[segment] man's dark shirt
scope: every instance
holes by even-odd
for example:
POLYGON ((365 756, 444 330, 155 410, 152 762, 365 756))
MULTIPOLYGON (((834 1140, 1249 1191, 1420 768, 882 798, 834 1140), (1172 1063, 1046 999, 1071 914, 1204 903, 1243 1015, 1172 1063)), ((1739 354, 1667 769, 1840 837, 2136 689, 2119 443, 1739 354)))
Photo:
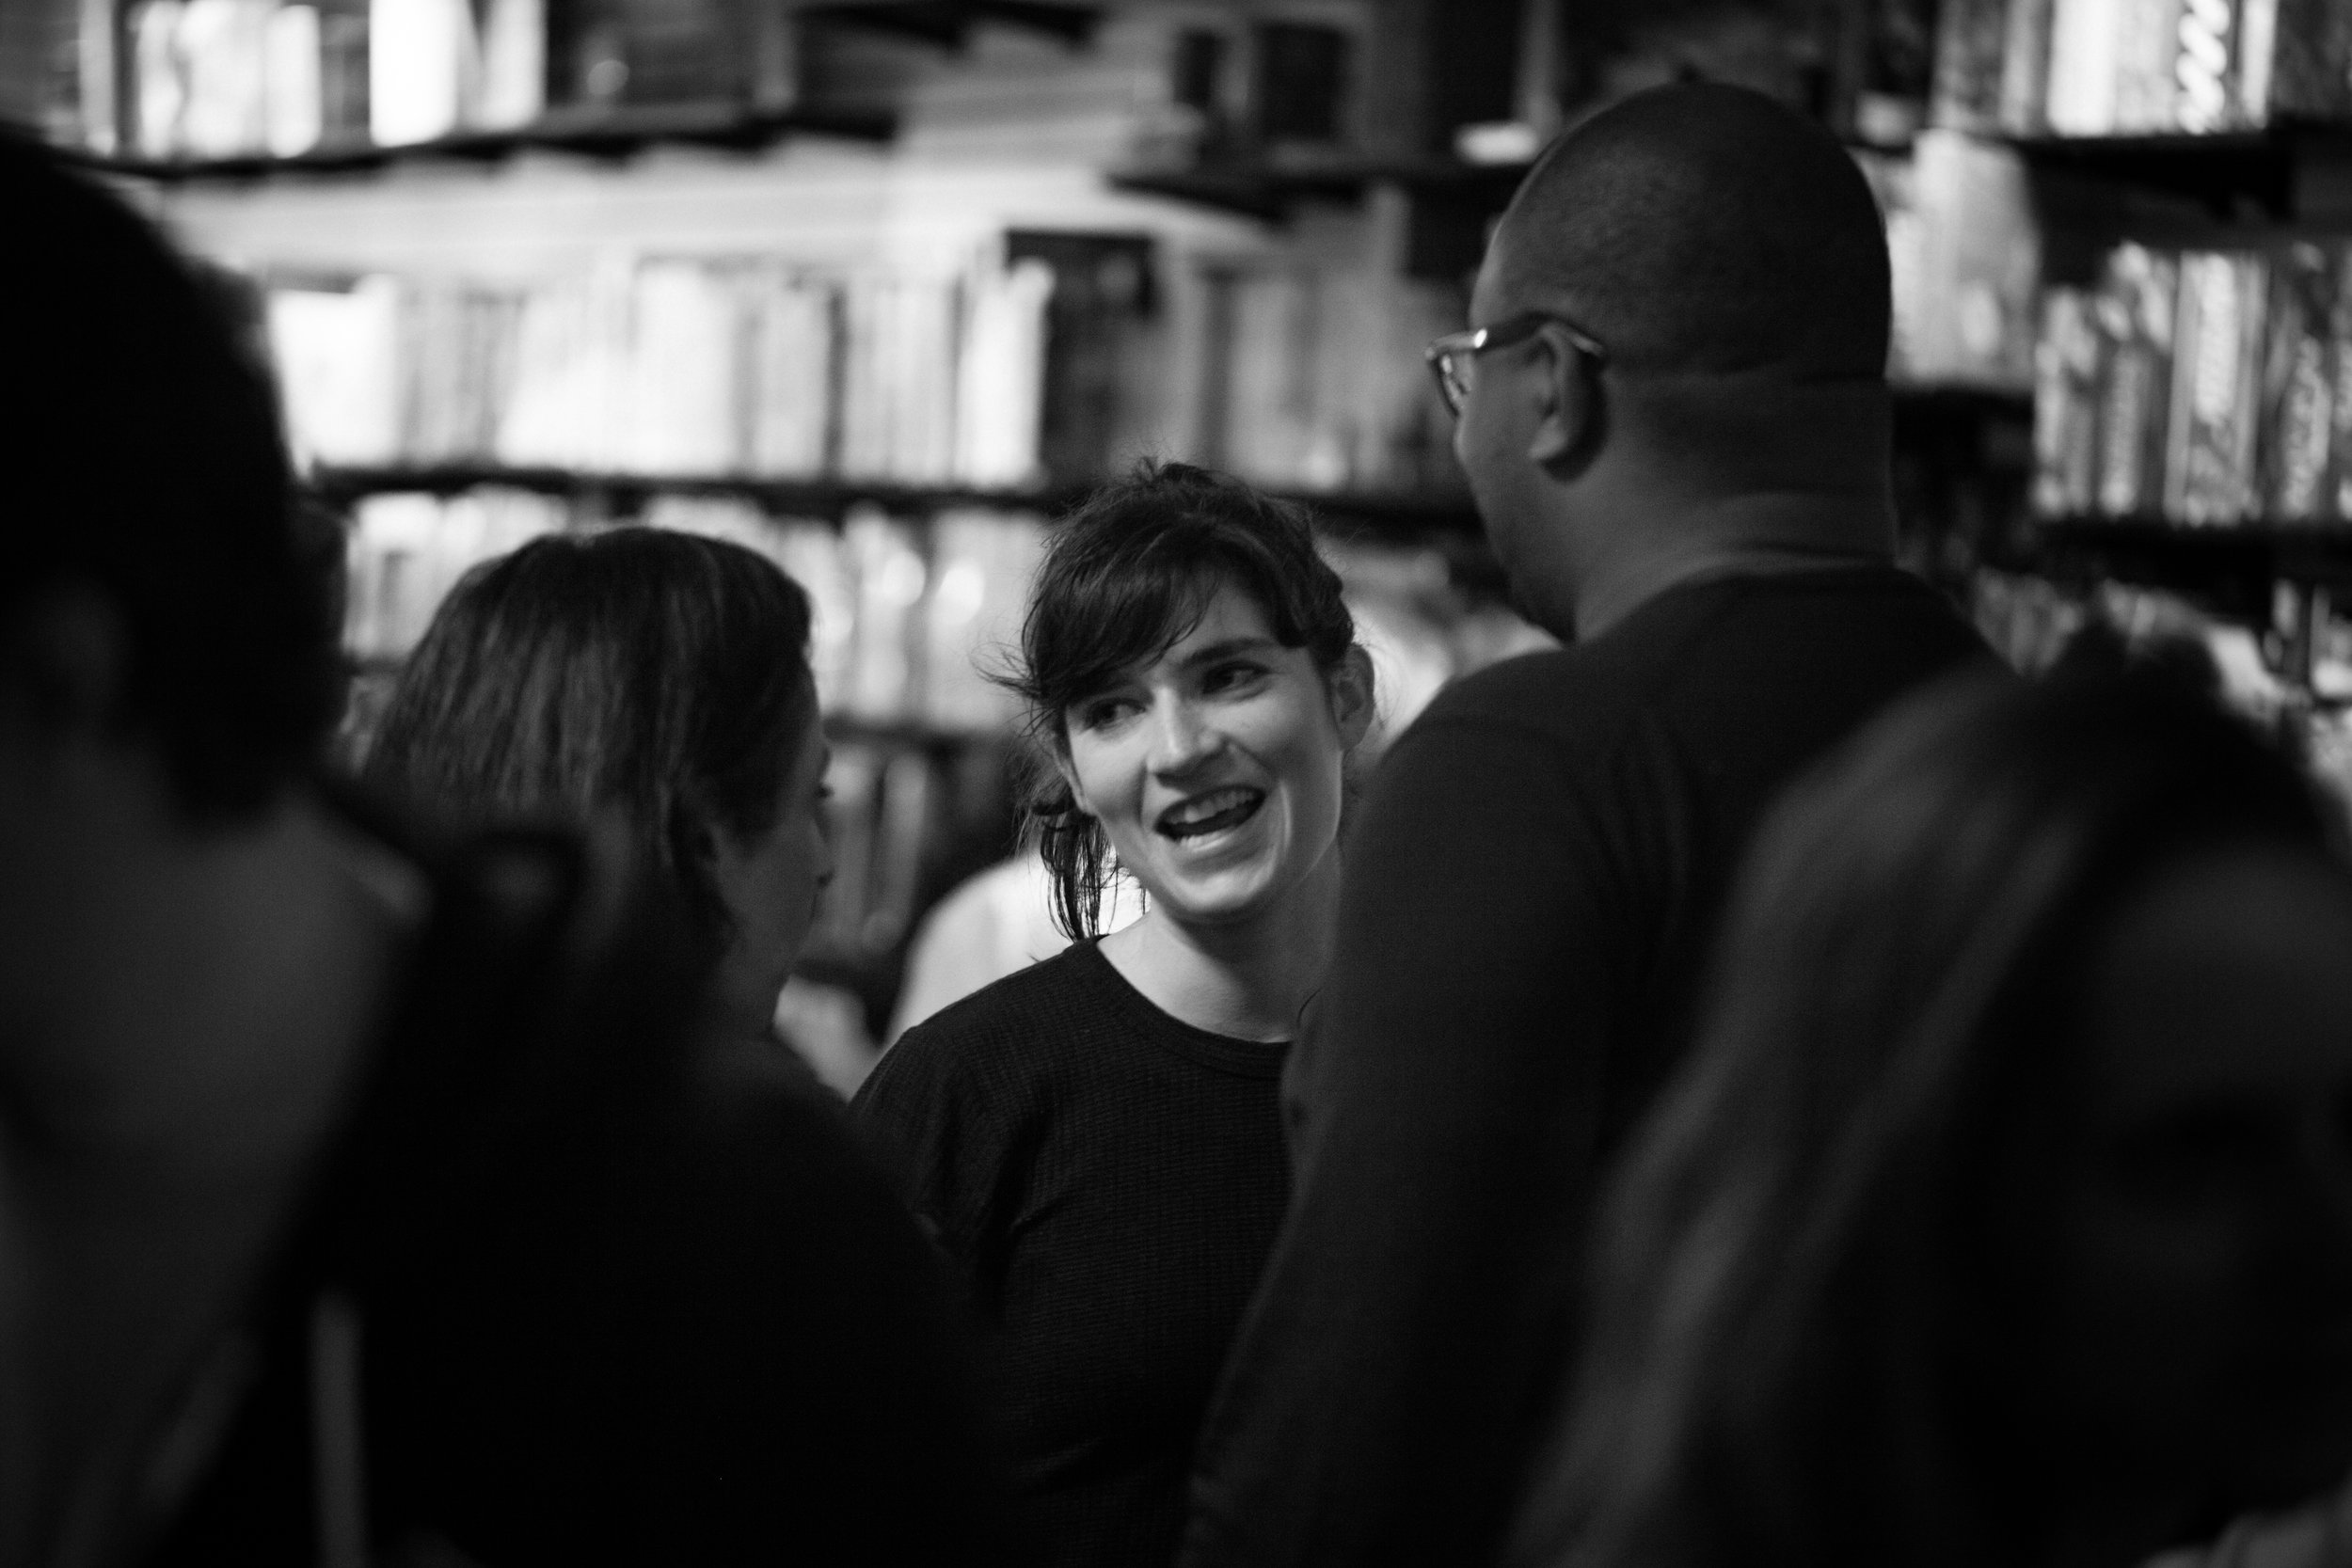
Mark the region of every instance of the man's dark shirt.
POLYGON ((1567 1356, 1582 1234, 1604 1162, 1674 1066, 1686 1039, 1712 920, 1751 827, 1788 780, 1907 689, 1991 657, 1977 635, 1927 586, 1886 566, 1705 579, 1666 592, 1589 643, 1498 664, 1442 693, 1385 761, 1348 848, 1335 965, 1287 1073, 1298 1180, 1292 1208, 1203 1433, 1184 1564, 1432 1564, 1490 1561, 1551 1415, 1567 1356))

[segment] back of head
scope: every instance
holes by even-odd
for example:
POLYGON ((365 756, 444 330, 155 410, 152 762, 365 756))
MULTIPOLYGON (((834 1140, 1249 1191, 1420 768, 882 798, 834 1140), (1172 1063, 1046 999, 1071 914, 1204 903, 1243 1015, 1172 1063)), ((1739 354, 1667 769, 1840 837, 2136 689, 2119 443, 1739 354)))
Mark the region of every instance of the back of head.
POLYGON ((402 673, 365 767, 369 780, 455 820, 623 821, 643 868, 666 878, 707 936, 723 939, 727 918, 698 850, 701 833, 715 826, 747 838, 772 827, 798 744, 818 718, 808 661, 809 603, 803 591, 767 559, 732 543, 635 527, 600 533, 545 537, 471 571, 450 594, 402 673))
POLYGON ((43 148, 0 133, 0 369, 10 384, 0 429, 0 467, 9 475, 0 613, 12 619, 56 594, 93 595, 119 621, 125 656, 116 719, 124 732, 155 740, 183 806, 198 815, 233 814, 260 805, 317 755, 342 701, 337 585, 341 541, 295 509, 270 376, 235 330, 221 299, 143 219, 43 148))
POLYGON ((1698 83, 1652 88, 1601 112, 1560 138, 1524 181, 1497 234, 1504 309, 1559 309, 1608 344, 1612 364, 1630 374, 1763 374, 1790 381, 1882 380, 1887 355, 1891 302, 1888 255, 1877 205, 1852 159, 1828 132, 1762 95, 1741 87, 1698 83))
POLYGON ((2168 673, 2026 686, 1980 680, 1932 691, 1898 709, 1788 796, 1758 834, 1727 915, 1704 1025, 1689 1062, 1622 1163, 1595 1256, 1593 1315, 1572 1420, 1524 1524, 1521 1560, 1548 1563, 1917 1563, 1999 1560, 2021 1542, 1970 1538, 1989 1504, 1963 1369, 2004 1364, 1968 1307, 1985 1278, 1962 1216, 1985 1180, 1987 1151, 2027 1097, 2055 1097, 2084 934, 2152 867, 2198 846, 2261 841, 2321 861, 2338 824, 2290 760, 2168 673))

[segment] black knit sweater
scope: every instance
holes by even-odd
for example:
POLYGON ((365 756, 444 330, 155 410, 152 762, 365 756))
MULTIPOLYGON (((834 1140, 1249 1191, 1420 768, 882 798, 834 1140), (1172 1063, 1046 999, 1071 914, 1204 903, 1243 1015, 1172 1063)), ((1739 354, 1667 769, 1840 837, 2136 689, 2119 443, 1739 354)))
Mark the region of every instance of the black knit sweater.
POLYGON ((967 1279, 976 1310, 993 1338, 1023 1557, 1057 1568, 1166 1563, 1176 1546, 1194 1434, 1282 1213, 1289 1181, 1277 1101, 1285 1047, 1229 1038, 1179 1022, 1144 999, 1089 942, 967 998, 900 1038, 859 1094, 854 1110, 887 1164, 967 1279))

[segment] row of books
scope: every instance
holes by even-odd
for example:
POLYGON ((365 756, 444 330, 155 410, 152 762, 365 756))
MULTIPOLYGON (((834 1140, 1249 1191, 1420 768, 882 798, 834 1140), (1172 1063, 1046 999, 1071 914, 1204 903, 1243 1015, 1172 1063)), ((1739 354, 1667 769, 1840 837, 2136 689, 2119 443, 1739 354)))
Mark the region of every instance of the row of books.
MULTIPOLYGON (((867 507, 853 509, 842 525, 766 515, 749 502, 731 499, 660 495, 651 499, 638 523, 733 540, 770 557, 809 593, 814 610, 812 661, 823 710, 865 722, 957 734, 1000 733, 1018 722, 1018 703, 988 675, 1005 665, 1043 538, 1044 522, 1034 515, 977 508, 943 510, 919 524, 867 507)), ((349 537, 348 649, 360 660, 378 664, 404 657, 420 639, 446 594, 467 571, 541 534, 597 523, 563 499, 503 486, 485 486, 449 497, 405 491, 367 497, 357 506, 349 537)))
POLYGON ((1937 124, 1969 131, 2087 136, 2169 133, 2209 134, 2295 119, 2352 117, 2352 12, 2339 0, 1947 0, 1940 23, 1932 116, 1937 124))
POLYGON ((342 287, 280 286, 269 290, 266 317, 294 445, 306 459, 339 466, 473 462, 665 475, 839 476, 902 483, 1019 486, 1039 479, 1051 267, 1034 258, 945 277, 812 274, 769 261, 623 260, 537 287, 372 276, 342 287))
POLYGON ((2352 244, 2300 242, 2265 250, 2164 252, 2127 243, 2110 252, 2095 285, 2047 290, 2037 356, 2035 507, 2045 515, 2161 515, 2190 524, 2352 519, 2352 244))
POLYGON ((275 0, 146 0, 130 16, 124 40, 130 55, 129 150, 154 158, 296 155, 325 144, 411 145, 464 130, 509 130, 533 121, 545 107, 547 34, 544 0, 489 0, 478 8, 468 0, 348 0, 293 5, 275 0))

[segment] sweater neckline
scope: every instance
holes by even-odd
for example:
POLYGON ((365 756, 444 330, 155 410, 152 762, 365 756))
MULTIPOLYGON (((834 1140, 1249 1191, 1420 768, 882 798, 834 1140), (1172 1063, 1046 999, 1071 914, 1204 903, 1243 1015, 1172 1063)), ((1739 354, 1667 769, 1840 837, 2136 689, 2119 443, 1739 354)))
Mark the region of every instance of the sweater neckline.
POLYGON ((1141 1037, 1157 1047, 1202 1067, 1241 1077, 1278 1079, 1293 1041, 1253 1041, 1196 1027, 1168 1013, 1137 990, 1101 951, 1099 937, 1073 944, 1068 954, 1073 964, 1115 1012, 1141 1037))

